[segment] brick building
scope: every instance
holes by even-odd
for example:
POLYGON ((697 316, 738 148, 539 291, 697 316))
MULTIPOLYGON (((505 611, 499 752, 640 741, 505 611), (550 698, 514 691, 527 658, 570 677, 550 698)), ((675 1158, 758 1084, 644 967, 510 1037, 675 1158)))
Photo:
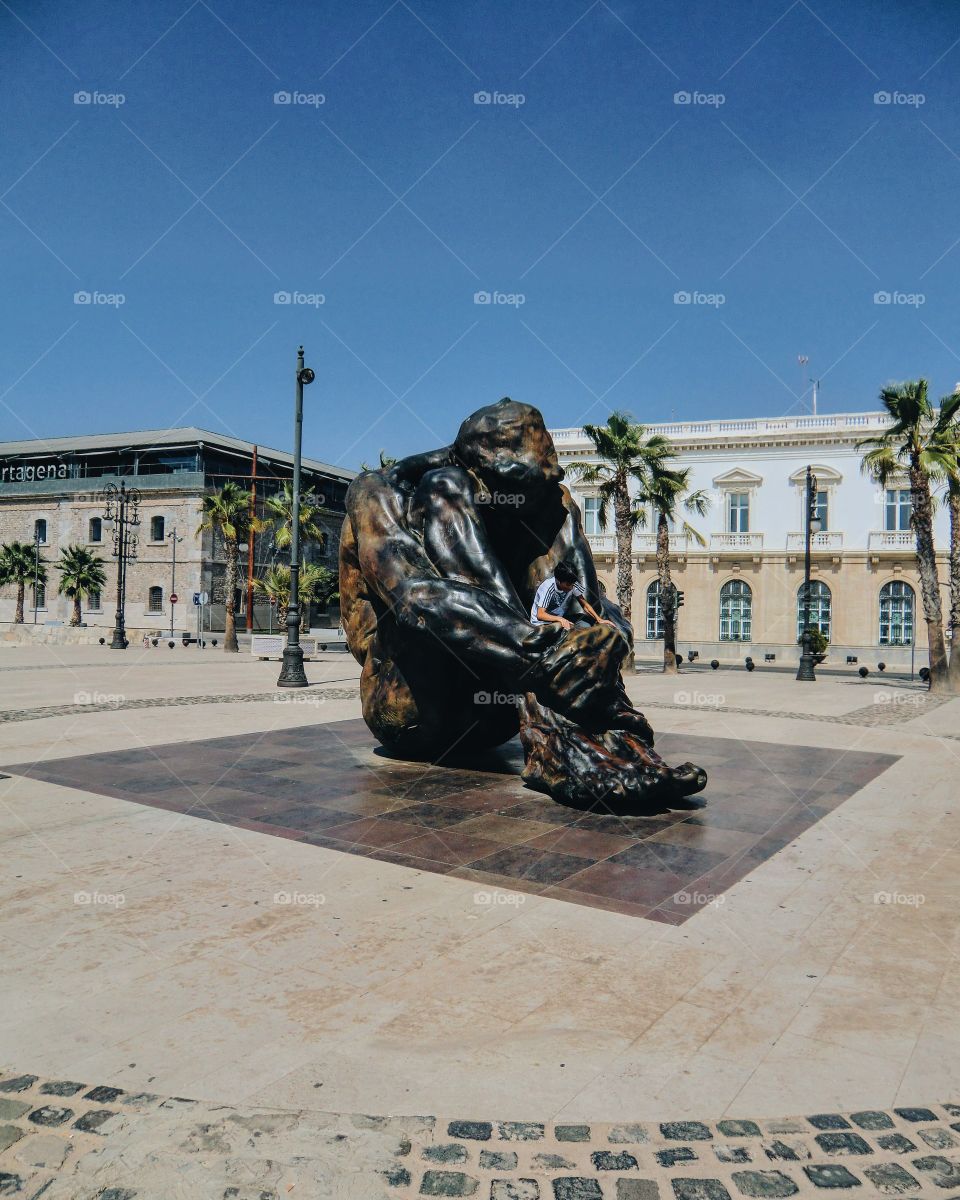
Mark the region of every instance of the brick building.
MULTIPOLYGON (((57 594, 58 574, 53 565, 65 545, 81 544, 104 559, 107 581, 102 593, 83 602, 83 617, 87 625, 111 627, 115 618, 117 565, 113 552, 113 529, 105 522, 103 489, 110 483, 137 489, 141 495, 136 557, 129 563, 126 592, 126 622, 131 639, 141 631, 196 631, 193 593, 206 591, 212 600, 206 614, 209 629, 223 629, 225 557, 222 544, 209 533, 199 533, 201 497, 229 480, 255 490, 257 514, 263 516, 264 501, 292 478, 292 455, 235 438, 191 427, 115 434, 0 443, 0 542, 34 542, 37 535, 49 578, 36 594, 29 583, 25 594, 25 622, 52 625, 69 623, 72 601, 57 594), (172 605, 174 537, 176 548, 176 604, 172 605)), ((305 561, 316 561, 336 571, 345 492, 354 472, 305 457, 302 463, 302 491, 313 491, 322 503, 323 543, 305 546, 305 561)), ((271 532, 253 538, 253 575, 259 578, 274 563, 288 562, 288 551, 278 551, 271 532)), ((246 626, 248 552, 242 552, 238 601, 238 628, 246 626)), ((269 605, 258 600, 253 609, 254 629, 276 628, 277 618, 269 605)), ((13 621, 16 587, 10 584, 0 589, 0 621, 13 621)))

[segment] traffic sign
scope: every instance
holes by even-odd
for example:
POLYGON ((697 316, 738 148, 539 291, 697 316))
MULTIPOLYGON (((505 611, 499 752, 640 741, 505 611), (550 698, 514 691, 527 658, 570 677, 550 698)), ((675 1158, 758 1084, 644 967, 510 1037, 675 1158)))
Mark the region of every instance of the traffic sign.
POLYGON ((178 596, 175 592, 170 595, 170 602, 175 605, 178 601, 178 596))
POLYGON ((195 606, 201 606, 206 605, 209 601, 209 597, 208 592, 205 591, 193 593, 193 602, 195 606))

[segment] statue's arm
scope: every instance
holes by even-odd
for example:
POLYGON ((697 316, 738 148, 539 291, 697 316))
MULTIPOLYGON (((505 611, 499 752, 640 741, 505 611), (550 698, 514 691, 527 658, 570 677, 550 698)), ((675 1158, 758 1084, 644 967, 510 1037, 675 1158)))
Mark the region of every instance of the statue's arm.
POLYGON ((376 594, 382 606, 381 619, 394 620, 400 628, 434 637, 464 661, 474 661, 501 669, 507 676, 520 675, 535 664, 561 631, 552 626, 535 626, 491 592, 463 581, 441 577, 416 535, 407 527, 405 495, 391 483, 390 472, 372 472, 358 477, 351 485, 347 497, 348 514, 354 534, 360 571, 367 587, 376 594))

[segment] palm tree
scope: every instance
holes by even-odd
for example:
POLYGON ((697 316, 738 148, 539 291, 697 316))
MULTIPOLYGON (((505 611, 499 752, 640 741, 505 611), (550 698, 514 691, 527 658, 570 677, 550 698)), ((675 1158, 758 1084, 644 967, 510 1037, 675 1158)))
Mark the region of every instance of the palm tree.
MULTIPOLYGON (((665 464, 668 459, 657 459, 650 463, 646 479, 637 498, 639 503, 649 504, 656 514, 656 556, 660 601, 664 630, 664 672, 674 674, 678 671, 676 647, 677 590, 671 579, 669 556, 670 525, 676 521, 678 509, 681 503, 685 511, 704 517, 709 506, 709 498, 703 490, 689 491, 690 468, 672 469, 665 464)), ((702 546, 706 541, 697 529, 684 520, 681 531, 693 538, 702 546)))
POLYGON ((381 470, 388 469, 395 465, 399 460, 395 457, 388 454, 384 448, 379 451, 379 467, 371 467, 366 461, 361 462, 361 470, 366 471, 381 470))
POLYGON ((251 524, 249 513, 251 494, 232 481, 227 481, 221 488, 203 496, 200 506, 201 522, 197 533, 208 531, 223 538, 226 554, 225 591, 225 618, 224 651, 235 653, 239 650, 236 633, 235 610, 238 573, 238 546, 242 536, 249 533, 251 524))
POLYGON ((867 450, 862 459, 862 470, 884 486, 905 469, 908 476, 911 494, 910 524, 916 538, 916 555, 928 639, 931 691, 951 691, 954 685, 948 677, 946 649, 933 528, 934 501, 930 482, 946 478, 952 467, 948 448, 960 401, 960 393, 945 399, 938 412, 929 401, 926 379, 886 387, 881 390, 880 399, 892 422, 883 433, 859 443, 857 448, 867 450))
POLYGON ((31 578, 35 583, 45 584, 47 579, 46 563, 41 557, 38 562, 36 548, 33 543, 12 541, 0 547, 0 584, 16 583, 17 589, 15 623, 24 623, 24 605, 26 581, 31 578))
POLYGON ((950 691, 960 692, 960 457, 953 455, 953 468, 946 477, 947 496, 950 524, 949 572, 950 576, 950 613, 951 647, 947 672, 950 691))
POLYGON ((667 439, 655 434, 647 437, 643 426, 632 423, 630 414, 615 410, 604 425, 584 425, 584 432, 593 444, 601 460, 598 464, 576 463, 566 469, 584 484, 596 487, 599 500, 598 520, 601 531, 607 528, 609 506, 613 507, 617 554, 617 601, 627 621, 631 620, 632 596, 632 537, 634 529, 645 521, 645 511, 631 496, 631 480, 639 483, 643 491, 647 491, 654 468, 662 468, 677 454, 667 439))
MULTIPOLYGON (((942 482, 945 488, 949 518, 949 573, 950 595, 949 625, 951 632, 951 644, 947 674, 950 692, 960 692, 960 421, 955 417, 949 424, 943 427, 937 439, 935 468, 930 474, 942 482)), ((949 404, 960 392, 960 384, 953 394, 941 399, 940 410, 950 412, 949 404)))
MULTIPOLYGON (((275 546, 281 550, 291 547, 293 522, 293 487, 291 481, 285 481, 281 491, 267 498, 264 505, 265 511, 264 526, 273 528, 275 546)), ((299 521, 301 544, 312 542, 323 544, 325 537, 325 531, 317 519, 322 509, 319 499, 311 490, 300 494, 299 521)))
MULTIPOLYGON (((301 608, 301 630, 306 632, 309 622, 310 602, 325 603, 337 588, 337 575, 323 565, 307 563, 301 567, 298 580, 298 591, 301 608)), ((290 569, 288 565, 278 564, 271 567, 263 578, 254 580, 254 588, 275 603, 279 612, 284 612, 289 605, 290 589, 290 569)))
POLYGON ((254 579, 254 589, 265 596, 272 603, 276 606, 278 613, 284 612, 289 605, 290 583, 290 568, 281 564, 277 564, 270 567, 264 577, 254 579))
POLYGON ((62 549, 55 566, 61 575, 58 592, 73 599, 73 609, 69 625, 80 626, 82 617, 81 608, 81 599, 92 591, 99 591, 106 584, 106 575, 104 569, 104 560, 78 544, 71 544, 62 549))

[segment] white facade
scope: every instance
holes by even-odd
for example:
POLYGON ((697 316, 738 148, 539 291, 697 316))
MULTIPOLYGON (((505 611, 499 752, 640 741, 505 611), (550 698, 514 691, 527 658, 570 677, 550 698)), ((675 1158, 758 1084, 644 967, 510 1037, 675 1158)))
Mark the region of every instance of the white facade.
MULTIPOLYGON (((676 584, 686 590, 680 625, 680 647, 726 658, 740 656, 721 620, 721 588, 735 578, 749 586, 752 609, 751 645, 778 655, 778 661, 795 655, 796 595, 803 578, 805 474, 809 465, 817 478, 822 531, 813 537, 813 577, 827 596, 829 635, 834 645, 858 656, 882 649, 891 664, 904 662, 903 644, 915 636, 917 648, 926 643, 909 518, 909 486, 905 478, 884 489, 861 472, 858 442, 883 430, 890 420, 884 412, 863 413, 652 424, 645 431, 667 436, 680 452, 676 466, 691 468, 690 488, 705 491, 711 503, 706 517, 682 514, 703 536, 705 544, 679 532, 671 537, 672 570, 676 584), (890 589, 881 590, 895 580, 913 590, 911 622, 893 633, 881 622, 891 616, 890 589)), ((566 481, 584 512, 584 526, 608 590, 613 591, 615 547, 612 512, 606 533, 599 530, 594 489, 584 486, 569 469, 566 481)), ((634 600, 632 613, 640 654, 646 629, 646 590, 654 577, 655 523, 651 512, 646 529, 634 534, 634 600)), ((580 428, 551 431, 562 466, 599 461, 591 443, 580 428)), ((948 516, 943 505, 935 516, 943 601, 947 599, 948 516)))

